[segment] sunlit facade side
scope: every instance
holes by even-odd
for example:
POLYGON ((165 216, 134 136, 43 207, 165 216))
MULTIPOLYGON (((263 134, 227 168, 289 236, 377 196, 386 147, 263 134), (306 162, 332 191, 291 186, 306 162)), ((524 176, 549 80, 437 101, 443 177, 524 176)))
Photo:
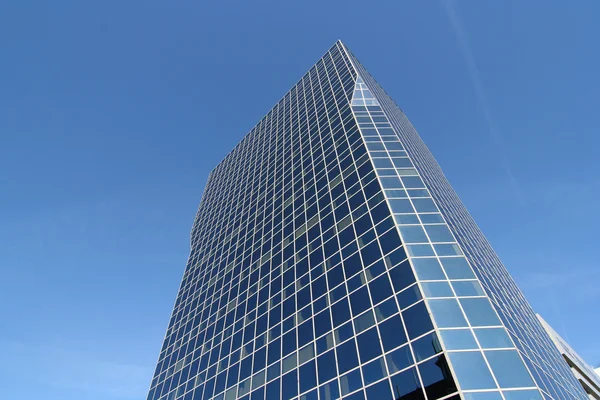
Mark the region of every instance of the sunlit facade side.
POLYGON ((337 42, 245 137, 210 174, 191 232, 191 251, 149 391, 148 400, 244 399, 248 400, 415 399, 521 400, 582 398, 583 393, 563 374, 567 367, 544 365, 561 355, 546 348, 547 335, 539 339, 534 325, 526 336, 510 324, 516 321, 529 321, 530 308, 441 173, 440 169, 406 118, 341 42, 337 42), (507 286, 514 292, 514 299, 501 295, 507 286))

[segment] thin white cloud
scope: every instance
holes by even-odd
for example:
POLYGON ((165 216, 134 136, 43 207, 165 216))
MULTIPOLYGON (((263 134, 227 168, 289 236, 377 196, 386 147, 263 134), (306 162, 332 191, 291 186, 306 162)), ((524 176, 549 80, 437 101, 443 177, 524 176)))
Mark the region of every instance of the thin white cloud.
POLYGON ((92 355, 77 353, 71 350, 16 341, 0 340, 0 358, 4 360, 11 360, 10 363, 0 363, 0 371, 3 376, 18 379, 24 377, 39 384, 48 386, 62 390, 70 396, 79 392, 84 399, 88 396, 96 398, 127 400, 132 399, 141 399, 145 397, 149 386, 152 370, 146 367, 104 360, 100 360, 92 355))
POLYGON ((453 0, 443 0, 446 12, 457 38, 459 47, 464 57, 476 94, 478 103, 483 113, 487 126, 487 131, 498 151, 506 174, 516 199, 522 204, 524 204, 524 199, 507 157, 505 148, 502 137, 497 130, 492 113, 488 104, 484 88, 476 62, 469 44, 468 38, 466 33, 462 26, 459 13, 453 0))

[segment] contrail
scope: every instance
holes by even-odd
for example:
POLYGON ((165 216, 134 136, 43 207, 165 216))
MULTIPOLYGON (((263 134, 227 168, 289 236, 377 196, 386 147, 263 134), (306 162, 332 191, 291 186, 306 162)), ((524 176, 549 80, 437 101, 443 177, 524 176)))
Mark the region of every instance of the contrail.
POLYGON ((524 203, 524 199, 518 186, 517 181, 513 173, 506 155, 505 148, 501 135, 497 132, 493 118, 488 105, 481 80, 479 71, 469 45, 468 39, 466 34, 462 27, 459 15, 455 8, 454 0, 443 0, 448 17, 457 37, 458 44, 465 59, 472 82, 474 86, 479 106, 481 107, 487 124, 489 134, 494 144, 500 153, 503 166, 507 175, 515 196, 522 206, 524 203))

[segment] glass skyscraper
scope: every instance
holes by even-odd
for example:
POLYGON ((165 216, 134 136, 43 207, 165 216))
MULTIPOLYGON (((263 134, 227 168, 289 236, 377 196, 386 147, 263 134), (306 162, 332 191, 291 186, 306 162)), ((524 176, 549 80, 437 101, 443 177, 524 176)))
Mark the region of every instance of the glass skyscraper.
POLYGON ((244 138, 210 174, 191 232, 191 250, 147 400, 320 399, 453 399, 482 400, 586 399, 586 396, 515 283, 463 205, 406 116, 341 42, 337 42, 244 138))

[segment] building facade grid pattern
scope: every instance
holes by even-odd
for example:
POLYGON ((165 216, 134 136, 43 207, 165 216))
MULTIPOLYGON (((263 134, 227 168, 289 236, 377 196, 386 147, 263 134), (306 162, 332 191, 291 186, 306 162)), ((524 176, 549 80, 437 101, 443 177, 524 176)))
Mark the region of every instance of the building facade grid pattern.
POLYGON ((506 316, 510 312, 526 312, 530 309, 501 263, 483 263, 496 256, 471 220, 456 222, 466 211, 439 169, 416 133, 407 135, 405 117, 340 41, 333 46, 224 159, 210 174, 192 229, 191 251, 150 387, 148 400, 246 399, 251 400, 300 399, 456 399, 481 400, 485 399, 526 400, 536 399, 531 381, 502 383, 487 353, 515 354, 514 345, 525 355, 524 360, 546 398, 577 398, 560 365, 547 369, 555 354, 542 352, 547 343, 535 341, 536 327, 528 325, 529 315, 506 316), (469 389, 461 375, 458 358, 467 353, 480 354, 494 384, 469 389), (465 318, 466 326, 441 326, 444 312, 436 313, 434 304, 456 304, 465 318), (445 278, 435 278, 433 267, 419 266, 425 247, 417 238, 424 236, 434 252, 445 278), (483 346, 478 332, 493 329, 504 332, 504 325, 511 334, 503 346, 483 346), (474 325, 468 302, 486 303, 497 320, 474 325), (477 347, 449 349, 450 336, 468 329, 477 347), (507 288, 520 296, 512 304, 496 292, 507 288), (409 204, 418 210, 418 223, 401 208, 409 204), (391 180, 387 169, 393 169, 400 187, 386 187, 391 180), (469 267, 450 265, 466 256, 477 275, 469 267), (511 324, 522 324, 531 331, 524 335, 511 324), (451 278, 448 270, 464 272, 451 278))
POLYGON ((345 48, 353 64, 374 96, 378 100, 403 144, 407 147, 407 151, 441 211, 498 313, 502 321, 522 355, 524 360, 545 397, 559 399, 584 399, 585 395, 538 321, 531 307, 448 181, 439 165, 406 116, 356 58, 345 48))
POLYGON ((409 395, 432 399, 451 396, 456 391, 408 262, 349 104, 356 77, 339 43, 307 74, 210 175, 192 233, 192 251, 167 332, 148 399, 246 398, 287 399, 382 398, 409 395))

